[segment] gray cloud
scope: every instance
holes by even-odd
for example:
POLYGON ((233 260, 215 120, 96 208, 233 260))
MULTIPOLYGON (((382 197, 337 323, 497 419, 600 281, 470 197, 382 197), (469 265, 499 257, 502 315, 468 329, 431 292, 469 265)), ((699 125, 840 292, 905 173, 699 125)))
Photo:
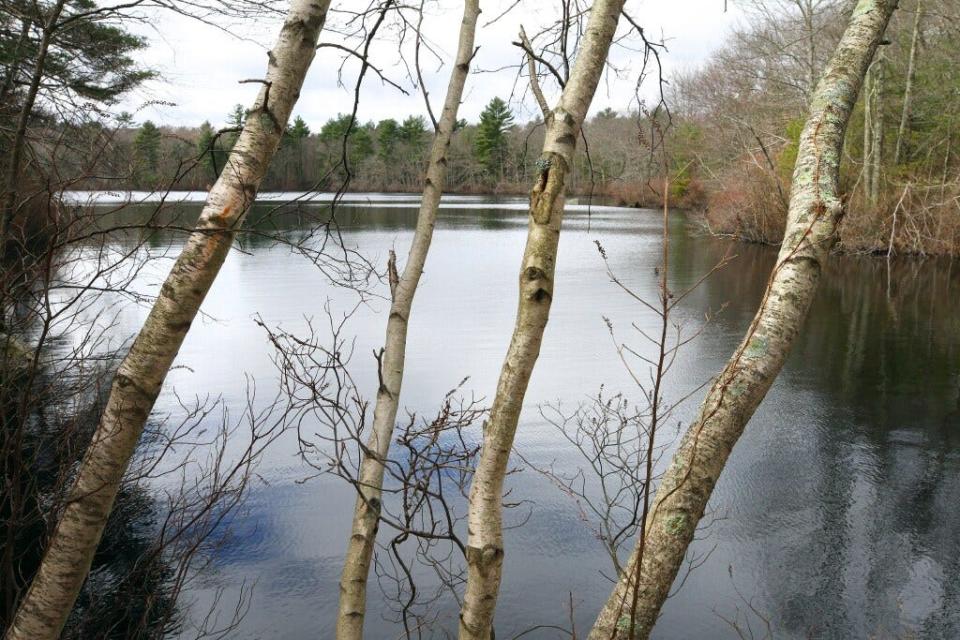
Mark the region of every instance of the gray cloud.
MULTIPOLYGON (((206 120, 221 126, 234 104, 250 104, 258 86, 238 83, 241 79, 262 77, 267 49, 278 28, 278 20, 270 19, 222 25, 235 35, 178 15, 163 13, 151 17, 152 29, 143 33, 152 41, 144 56, 144 62, 161 73, 162 79, 152 82, 129 97, 120 107, 135 113, 138 122, 149 118, 161 124, 192 126, 206 120), (173 104, 148 104, 155 100, 173 104)), ((539 0, 527 0, 493 25, 482 26, 476 40, 480 47, 461 110, 462 117, 472 121, 491 97, 512 95, 520 121, 534 115, 524 87, 516 85, 515 70, 492 71, 519 63, 519 50, 511 44, 521 23, 531 35, 548 24, 557 14, 558 4, 539 0)), ((644 2, 628 2, 628 11, 645 29, 650 38, 664 37, 669 50, 662 58, 667 73, 698 65, 721 44, 732 25, 743 15, 733 9, 725 13, 722 0, 659 0, 644 2)), ((342 55, 331 48, 319 50, 295 112, 316 128, 330 117, 351 110, 353 86, 359 65, 354 59, 342 64, 342 55)), ((426 113, 421 96, 416 91, 407 97, 370 73, 364 82, 359 112, 361 119, 370 120, 426 113)), ((634 105, 635 80, 641 64, 640 53, 620 47, 611 54, 611 62, 621 73, 608 73, 594 101, 594 110, 610 107, 622 111, 634 105)), ((448 59, 455 49, 461 4, 445 0, 432 4, 423 26, 432 46, 448 59)), ((384 33, 372 47, 374 63, 392 79, 411 90, 407 69, 400 59, 395 34, 384 33)), ((448 70, 426 55, 423 64, 428 89, 435 102, 442 100, 448 70)), ((501 13, 511 1, 483 2, 482 25, 501 13)), ((656 91, 650 80, 640 93, 649 99, 656 91)), ((322 36, 323 41, 339 42, 337 34, 329 31, 322 36)), ((546 84, 548 98, 557 96, 558 88, 546 84)))

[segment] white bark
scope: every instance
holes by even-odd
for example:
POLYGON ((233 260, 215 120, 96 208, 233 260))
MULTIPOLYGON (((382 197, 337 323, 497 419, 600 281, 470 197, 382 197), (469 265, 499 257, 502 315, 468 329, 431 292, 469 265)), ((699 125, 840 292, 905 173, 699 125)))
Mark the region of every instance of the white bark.
POLYGON ((712 386, 663 477, 645 525, 645 545, 642 558, 636 549, 590 633, 590 640, 647 639, 676 576, 715 485, 727 459, 747 423, 778 374, 800 330, 820 278, 822 264, 833 241, 841 208, 839 189, 839 169, 845 131, 862 82, 895 7, 897 0, 859 0, 847 29, 817 87, 801 139, 794 173, 788 222, 782 247, 760 307, 743 341, 712 386))
POLYGON ((915 79, 916 62, 923 9, 922 0, 917 0, 910 48, 901 116, 895 148, 894 159, 894 165, 898 165, 902 158, 904 141, 911 112, 913 84, 915 79))
POLYGON ((366 588, 379 520, 384 470, 382 462, 387 457, 395 425, 404 373, 405 353, 408 325, 413 301, 429 250, 438 209, 447 174, 447 155, 474 49, 476 25, 480 11, 478 0, 465 0, 458 50, 451 74, 442 113, 437 123, 416 226, 406 265, 395 286, 388 318, 380 374, 382 384, 378 390, 372 429, 367 445, 370 455, 365 455, 361 463, 358 480, 359 495, 356 504, 351 533, 340 582, 340 595, 336 634, 337 640, 360 640, 362 636, 366 604, 366 588))
POLYGON ((265 84, 221 175, 211 191, 195 228, 166 280, 140 332, 115 375, 105 409, 82 462, 66 508, 46 550, 42 563, 5 636, 9 640, 54 640, 58 638, 88 572, 121 481, 166 376, 183 341, 230 248, 236 230, 255 197, 261 181, 276 150, 308 70, 329 5, 329 0, 293 0, 276 44, 269 57, 265 84))
POLYGON ((862 174, 864 193, 869 202, 872 182, 873 154, 872 150, 873 136, 872 106, 873 102, 873 71, 872 66, 867 72, 865 76, 863 90, 864 126, 863 137, 862 174))
POLYGON ((872 84, 871 132, 872 138, 870 146, 871 156, 871 163, 868 201, 871 207, 875 209, 879 205, 884 141, 883 97, 885 76, 885 60, 882 48, 878 53, 872 68, 873 77, 872 84))
POLYGON ((571 167, 577 138, 602 74, 623 6, 623 0, 596 0, 593 5, 579 53, 558 105, 545 118, 545 143, 538 165, 541 173, 530 195, 528 235, 519 277, 519 300, 515 326, 484 433, 482 450, 471 486, 467 546, 468 580, 460 617, 460 640, 490 640, 504 557, 501 504, 504 478, 527 386, 538 356, 554 292, 554 276, 560 230, 564 208, 566 181, 571 167))

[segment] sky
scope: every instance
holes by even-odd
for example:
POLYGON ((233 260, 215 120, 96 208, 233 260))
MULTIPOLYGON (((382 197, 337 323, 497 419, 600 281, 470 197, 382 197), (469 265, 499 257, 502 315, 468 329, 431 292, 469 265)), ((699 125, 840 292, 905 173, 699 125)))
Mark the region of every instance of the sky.
MULTIPOLYGON (((140 59, 160 76, 133 93, 117 109, 132 112, 137 123, 148 119, 167 126, 195 126, 205 120, 220 127, 235 104, 251 105, 259 86, 237 81, 263 77, 267 52, 279 29, 279 18, 221 22, 217 27, 168 12, 149 15, 149 23, 139 30, 151 43, 140 59)), ((473 123, 491 97, 514 97, 510 104, 519 122, 533 118, 535 106, 524 86, 518 85, 515 67, 521 61, 520 50, 512 45, 522 24, 530 36, 557 19, 559 5, 555 0, 521 0, 512 11, 493 21, 514 3, 510 0, 481 0, 481 13, 476 39, 478 48, 459 115, 473 123)), ((628 0, 627 11, 644 28, 649 40, 664 40, 667 50, 661 55, 666 75, 700 65, 723 41, 730 28, 743 17, 733 4, 725 11, 724 0, 628 0)), ((411 94, 406 96, 369 72, 364 82, 358 112, 361 121, 426 114, 423 98, 414 88, 400 54, 397 33, 382 31, 371 50, 374 64, 411 94)), ((333 49, 319 49, 294 112, 316 130, 331 117, 351 111, 358 64, 353 59, 343 65, 343 54, 333 49)), ((442 0, 428 4, 423 30, 431 46, 444 59, 442 67, 435 57, 424 56, 422 65, 435 113, 442 101, 462 15, 462 3, 442 0)), ((593 101, 592 113, 607 107, 624 112, 636 107, 636 82, 642 59, 638 51, 620 47, 611 52, 611 63, 618 71, 608 71, 593 101)), ((657 94, 652 76, 639 91, 647 101, 657 94)), ((327 29, 321 35, 321 42, 344 44, 343 37, 327 29)), ((559 87, 547 82, 543 90, 551 103, 559 96, 559 87)), ((366 2, 334 0, 333 8, 366 6, 366 2)), ((619 34, 630 29, 624 19, 619 34)))

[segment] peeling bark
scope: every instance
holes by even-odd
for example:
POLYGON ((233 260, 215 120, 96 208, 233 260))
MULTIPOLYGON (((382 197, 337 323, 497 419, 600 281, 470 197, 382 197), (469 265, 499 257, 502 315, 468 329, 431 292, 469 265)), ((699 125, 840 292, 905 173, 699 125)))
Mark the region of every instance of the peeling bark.
POLYGON ((183 341, 232 244, 236 230, 255 197, 261 181, 276 150, 308 70, 329 5, 329 0, 293 0, 276 44, 270 56, 264 85, 225 167, 211 191, 196 226, 166 280, 143 327, 115 375, 104 412, 83 459, 64 513, 47 547, 42 563, 5 636, 6 640, 54 640, 58 638, 87 574, 121 481, 166 376, 183 341))
POLYGON ((447 155, 474 49, 476 25, 480 11, 479 0, 465 0, 457 54, 451 73, 444 105, 434 137, 415 231, 404 272, 397 278, 394 264, 391 270, 391 288, 392 302, 388 317, 380 375, 382 383, 378 390, 372 429, 358 477, 358 496, 355 508, 351 533, 340 582, 340 595, 336 634, 337 640, 361 640, 365 616, 367 583, 379 521, 384 471, 382 460, 386 460, 396 421, 404 372, 406 340, 412 304, 428 253, 448 167, 447 155))
POLYGON ((502 522, 502 496, 504 479, 527 387, 538 356, 553 297, 555 264, 565 200, 565 190, 578 135, 600 79, 623 6, 623 0, 595 0, 577 59, 557 107, 545 115, 545 143, 538 163, 540 174, 530 196, 528 236, 519 274, 519 300, 515 327, 498 383, 489 418, 484 427, 483 446, 471 487, 469 512, 467 557, 468 581, 461 611, 459 636, 461 640, 490 640, 504 557, 502 522))
POLYGON ((839 191, 839 168, 846 127, 866 73, 898 0, 860 0, 853 12, 850 23, 818 85, 811 104, 809 118, 801 137, 793 179, 788 223, 780 253, 758 311, 744 339, 710 389, 693 424, 689 428, 662 479, 646 524, 645 549, 641 558, 636 549, 588 637, 592 640, 648 638, 677 574, 714 487, 738 438, 780 371, 808 311, 821 274, 821 266, 833 241, 842 206, 839 191))

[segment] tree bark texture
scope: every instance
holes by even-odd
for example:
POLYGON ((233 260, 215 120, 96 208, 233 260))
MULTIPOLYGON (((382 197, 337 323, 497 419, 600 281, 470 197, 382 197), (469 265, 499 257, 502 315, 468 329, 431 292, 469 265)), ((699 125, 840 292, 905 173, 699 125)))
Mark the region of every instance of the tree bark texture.
POLYGON ((415 231, 405 267, 392 292, 392 302, 388 318, 380 374, 381 385, 378 389, 372 428, 358 476, 358 495, 353 518, 352 529, 340 582, 340 595, 336 634, 337 640, 361 640, 365 616, 367 583, 379 521, 384 471, 383 461, 387 457, 396 421, 404 372, 406 341, 412 304, 429 250, 443 188, 446 180, 448 160, 447 155, 474 49, 476 25, 480 11, 479 0, 465 0, 458 49, 449 81, 444 104, 434 137, 415 231))
POLYGON ((59 635, 84 582, 125 471, 168 372, 181 345, 232 244, 236 230, 254 200, 261 181, 276 150, 312 60, 330 0, 293 0, 274 49, 270 52, 266 78, 254 108, 248 114, 245 125, 223 171, 211 191, 194 230, 168 276, 142 328, 115 375, 104 412, 83 459, 64 512, 46 550, 38 572, 19 607, 13 623, 4 636, 9 640, 55 640, 59 635))
POLYGON ((823 263, 834 240, 841 207, 839 188, 839 169, 845 131, 865 75, 898 0, 858 0, 851 21, 817 87, 801 139, 794 172, 788 222, 781 250, 757 313, 742 342, 708 392, 697 417, 685 435, 659 485, 646 526, 646 547, 641 559, 635 550, 588 637, 593 640, 648 638, 678 572, 713 489, 739 436, 778 374, 800 330, 817 287, 823 263))
POLYGON ((870 147, 871 153, 871 164, 868 202, 874 209, 879 205, 881 183, 884 140, 884 127, 883 96, 885 80, 885 59, 882 48, 877 54, 872 67, 872 88, 871 129, 872 139, 870 147))
POLYGON ((545 116, 545 139, 543 151, 537 163, 540 173, 530 195, 528 234, 519 276, 519 301, 514 331, 500 375, 489 417, 484 427, 482 450, 471 486, 468 525, 467 555, 468 579, 460 616, 459 640, 490 640, 504 557, 502 522, 502 496, 504 479, 528 383, 538 357, 554 293, 554 277, 558 243, 564 209, 566 184, 571 166, 577 138, 602 74, 623 6, 623 0, 595 0, 575 63, 557 106, 545 116))

